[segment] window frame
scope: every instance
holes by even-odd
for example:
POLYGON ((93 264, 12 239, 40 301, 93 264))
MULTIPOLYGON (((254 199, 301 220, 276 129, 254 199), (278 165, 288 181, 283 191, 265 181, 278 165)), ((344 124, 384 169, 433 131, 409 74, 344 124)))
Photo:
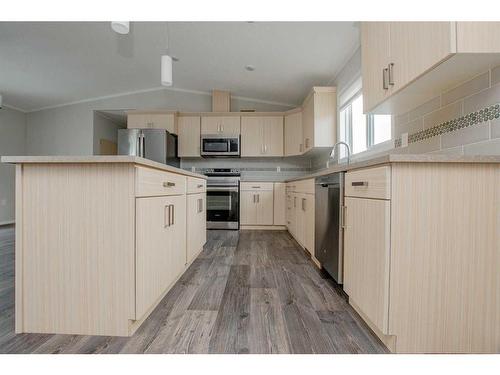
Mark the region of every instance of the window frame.
MULTIPOLYGON (((374 144, 375 135, 374 124, 375 114, 365 114, 366 124, 366 149, 353 154, 353 142, 352 135, 353 137, 352 122, 352 102, 363 94, 361 87, 352 94, 342 105, 339 109, 339 134, 341 134, 340 129, 341 124, 340 117, 342 111, 348 109, 348 117, 349 121, 344 123, 345 129, 344 128, 345 140, 338 139, 339 141, 343 141, 350 145, 351 155, 358 155, 364 153, 368 153, 373 150, 377 150, 380 148, 384 149, 393 142, 392 135, 393 137, 393 119, 391 115, 391 136, 388 140, 374 144)), ((340 153, 345 156, 344 152, 340 153)))

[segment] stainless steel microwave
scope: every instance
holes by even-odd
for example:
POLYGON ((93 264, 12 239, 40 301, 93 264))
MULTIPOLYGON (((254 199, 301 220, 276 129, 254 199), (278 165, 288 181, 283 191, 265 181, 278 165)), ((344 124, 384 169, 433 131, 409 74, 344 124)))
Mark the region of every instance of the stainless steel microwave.
POLYGON ((206 157, 213 157, 217 156, 230 157, 240 157, 240 136, 206 135, 201 135, 201 156, 206 157))

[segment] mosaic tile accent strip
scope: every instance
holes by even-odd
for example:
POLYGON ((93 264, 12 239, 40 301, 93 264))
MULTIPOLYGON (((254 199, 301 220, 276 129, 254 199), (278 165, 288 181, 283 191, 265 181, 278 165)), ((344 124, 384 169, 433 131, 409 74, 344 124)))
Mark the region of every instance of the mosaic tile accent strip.
MULTIPOLYGON (((424 140, 446 133, 482 123, 488 121, 500 118, 500 104, 496 104, 452 120, 444 122, 433 127, 414 133, 408 135, 408 144, 424 140)), ((401 137, 395 139, 395 147, 401 147, 401 137)))

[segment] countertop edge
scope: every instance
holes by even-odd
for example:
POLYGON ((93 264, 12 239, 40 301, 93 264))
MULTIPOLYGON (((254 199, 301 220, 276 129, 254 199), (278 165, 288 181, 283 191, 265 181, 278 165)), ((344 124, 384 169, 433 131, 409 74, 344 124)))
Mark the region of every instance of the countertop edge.
POLYGON ((20 164, 85 164, 126 163, 130 163, 153 168, 190 177, 206 179, 207 177, 201 174, 187 171, 182 169, 157 162, 147 159, 135 156, 120 155, 116 156, 2 156, 0 159, 1 163, 20 164))
POLYGON ((319 177, 330 174, 340 172, 346 172, 351 170, 364 168, 391 163, 442 163, 449 164, 453 163, 466 164, 500 164, 500 155, 476 155, 472 156, 456 155, 440 155, 418 154, 389 154, 369 159, 351 163, 352 164, 336 164, 327 169, 322 170, 311 174, 285 180, 285 182, 299 181, 319 177))

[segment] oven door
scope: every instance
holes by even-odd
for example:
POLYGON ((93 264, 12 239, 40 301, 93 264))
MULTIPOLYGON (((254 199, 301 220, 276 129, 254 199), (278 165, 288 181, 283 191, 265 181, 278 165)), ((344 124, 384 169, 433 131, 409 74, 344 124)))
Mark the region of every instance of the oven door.
POLYGON ((239 138, 232 138, 216 136, 203 136, 201 140, 201 155, 206 157, 209 156, 239 156, 239 138))
POLYGON ((239 229, 239 186, 207 186, 207 229, 239 229))

